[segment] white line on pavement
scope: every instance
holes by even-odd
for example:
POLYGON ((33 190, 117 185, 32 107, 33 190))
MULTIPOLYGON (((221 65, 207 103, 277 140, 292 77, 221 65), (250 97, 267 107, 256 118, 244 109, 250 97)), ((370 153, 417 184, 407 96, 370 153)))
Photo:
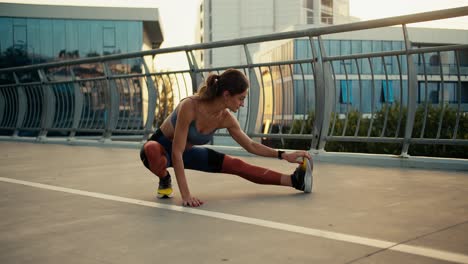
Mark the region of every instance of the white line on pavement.
POLYGON ((151 207, 204 216, 236 222, 249 224, 279 230, 307 235, 368 246, 373 247, 417 255, 448 261, 468 264, 468 256, 461 254, 434 249, 403 244, 399 244, 395 242, 381 240, 316 229, 277 222, 229 214, 179 206, 163 204, 147 201, 111 195, 68 188, 8 178, 0 177, 0 181, 44 189, 62 192, 108 200, 151 207))

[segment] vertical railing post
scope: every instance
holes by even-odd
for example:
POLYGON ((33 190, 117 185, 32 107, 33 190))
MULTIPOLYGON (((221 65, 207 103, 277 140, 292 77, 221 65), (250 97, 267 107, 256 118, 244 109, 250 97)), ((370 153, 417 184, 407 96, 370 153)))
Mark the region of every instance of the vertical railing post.
MULTIPOLYGON (((311 65, 310 65, 313 72, 315 91, 315 106, 314 111, 315 119, 313 123, 312 130, 311 132, 313 136, 311 145, 311 149, 318 149, 319 144, 320 140, 320 131, 322 131, 323 124, 324 120, 324 109, 325 101, 323 100, 325 91, 324 83, 323 68, 323 63, 322 59, 318 59, 318 55, 315 48, 314 41, 312 36, 310 36, 309 41, 312 57, 311 65)), ((304 109, 307 111, 309 109, 304 109)))
POLYGON ((27 107, 27 99, 26 94, 24 90, 24 88, 20 83, 19 79, 16 74, 17 73, 13 73, 13 75, 16 85, 17 96, 18 110, 17 118, 14 131, 13 134, 14 137, 18 136, 19 132, 19 130, 23 125, 24 119, 26 115, 27 107))
POLYGON ((192 94, 195 94, 198 88, 199 83, 198 80, 198 76, 199 72, 198 71, 199 69, 192 50, 187 50, 186 53, 187 59, 189 66, 190 70, 190 74, 192 81, 192 94))
POLYGON ((159 96, 159 92, 152 78, 151 73, 144 59, 142 57, 142 61, 145 72, 147 88, 148 92, 148 100, 147 119, 145 125, 144 133, 143 135, 142 142, 145 142, 148 138, 150 133, 152 133, 153 126, 153 122, 155 118, 156 103, 157 99, 159 96))
POLYGON ((409 157, 408 152, 409 147, 412 136, 413 129, 416 109, 417 90, 417 73, 412 54, 408 53, 411 48, 411 42, 410 42, 407 28, 405 24, 402 25, 405 47, 407 63, 408 79, 408 110, 404 138, 401 155, 401 157, 409 157))
POLYGON ((320 124, 320 129, 318 132, 318 140, 316 149, 320 151, 324 151, 328 132, 330 123, 330 119, 334 105, 335 93, 335 88, 331 65, 330 61, 325 60, 326 56, 326 52, 324 47, 322 38, 319 36, 318 38, 321 57, 317 62, 317 69, 320 69, 321 73, 322 78, 319 78, 320 72, 317 72, 317 76, 319 79, 319 86, 324 87, 318 89, 322 89, 322 94, 323 98, 316 98, 316 101, 323 99, 321 113, 316 114, 316 120, 321 117, 321 122, 317 122, 320 124))
POLYGON ((70 71, 71 72, 71 76, 73 85, 74 93, 74 108, 72 125, 72 129, 69 135, 68 141, 72 141, 73 140, 76 134, 76 130, 78 129, 79 123, 80 123, 83 109, 84 97, 77 82, 75 73, 74 72, 72 67, 70 71))
POLYGON ((119 96, 115 80, 112 77, 112 73, 108 66, 106 62, 102 62, 103 67, 106 80, 106 88, 108 91, 107 95, 105 108, 108 113, 106 122, 105 127, 105 131, 101 140, 101 142, 105 142, 110 141, 110 138, 117 125, 117 121, 119 116, 119 96))
POLYGON ((46 135, 47 137, 48 129, 52 127, 54 118, 56 113, 56 100, 55 95, 52 89, 52 86, 48 84, 48 80, 43 68, 38 70, 38 74, 41 81, 42 95, 42 113, 40 125, 41 129, 37 139, 38 141, 43 142, 47 140, 46 135))
POLYGON ((249 75, 250 85, 248 101, 249 102, 248 106, 247 121, 247 129, 246 134, 252 134, 259 130, 262 124, 256 121, 262 119, 259 115, 260 95, 260 85, 254 68, 251 67, 252 63, 252 58, 249 50, 246 44, 244 44, 244 50, 249 71, 249 75))
POLYGON ((4 117, 6 110, 5 112, 6 104, 6 100, 1 89, 0 90, 0 126, 2 126, 3 121, 4 117))

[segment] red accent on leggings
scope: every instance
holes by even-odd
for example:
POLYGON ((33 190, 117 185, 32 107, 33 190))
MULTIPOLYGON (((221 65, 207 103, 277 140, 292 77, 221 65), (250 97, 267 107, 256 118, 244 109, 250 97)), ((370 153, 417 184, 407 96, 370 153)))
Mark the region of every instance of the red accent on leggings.
POLYGON ((245 179, 258 184, 281 185, 281 180, 282 174, 271 170, 249 164, 237 158, 225 155, 221 171, 222 173, 233 174, 237 175, 245 179))
POLYGON ((167 163, 166 152, 163 146, 159 143, 155 141, 148 141, 144 146, 145 153, 147 158, 150 169, 153 173, 160 177, 163 177, 167 175, 167 163))

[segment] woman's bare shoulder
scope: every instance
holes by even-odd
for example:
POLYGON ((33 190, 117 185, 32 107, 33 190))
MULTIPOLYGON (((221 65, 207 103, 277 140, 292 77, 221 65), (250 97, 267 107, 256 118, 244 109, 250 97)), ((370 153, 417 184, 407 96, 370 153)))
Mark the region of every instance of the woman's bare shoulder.
POLYGON ((195 100, 184 100, 180 101, 176 109, 177 109, 177 114, 180 118, 181 115, 185 118, 193 119, 195 114, 196 104, 197 103, 193 101, 195 100))
POLYGON ((197 99, 192 96, 190 96, 181 100, 178 105, 178 108, 182 108, 180 107, 187 108, 194 107, 196 105, 197 101, 197 99), (188 99, 190 100, 187 100, 188 99))
POLYGON ((239 124, 238 123, 237 119, 234 116, 229 110, 225 109, 222 114, 222 123, 223 128, 227 128, 237 125, 235 124, 239 124))

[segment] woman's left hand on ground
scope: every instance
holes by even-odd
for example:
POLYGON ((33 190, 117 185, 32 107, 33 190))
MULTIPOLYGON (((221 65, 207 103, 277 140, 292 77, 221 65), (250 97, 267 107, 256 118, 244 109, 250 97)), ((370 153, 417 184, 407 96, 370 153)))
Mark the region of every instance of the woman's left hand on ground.
POLYGON ((304 158, 311 160, 312 158, 309 152, 305 151, 296 151, 294 152, 286 153, 283 155, 283 159, 284 159, 291 163, 296 163, 300 164, 302 163, 304 158))
POLYGON ((204 204, 204 202, 195 197, 191 196, 187 199, 183 199, 183 201, 182 205, 185 207, 198 207, 204 204))

